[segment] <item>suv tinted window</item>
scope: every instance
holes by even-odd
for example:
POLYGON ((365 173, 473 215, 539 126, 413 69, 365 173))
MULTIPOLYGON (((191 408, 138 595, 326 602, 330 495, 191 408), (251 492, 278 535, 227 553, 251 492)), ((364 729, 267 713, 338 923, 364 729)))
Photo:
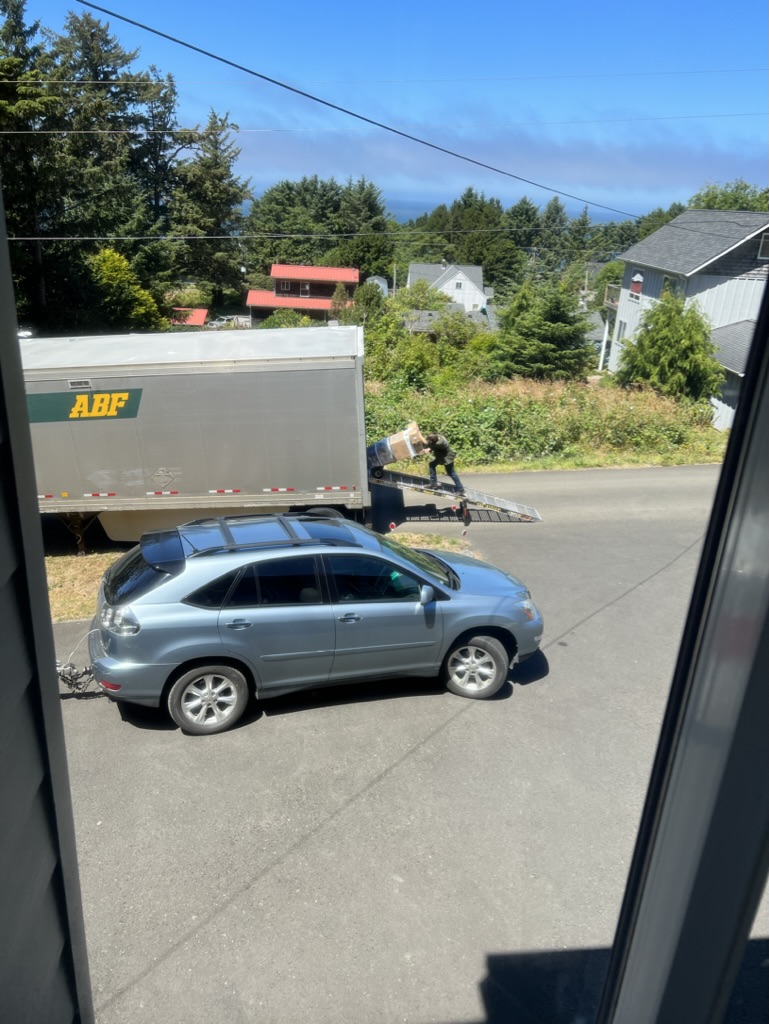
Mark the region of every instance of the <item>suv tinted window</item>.
POLYGON ((326 540, 330 539, 352 544, 356 543, 357 538, 353 534, 342 522, 332 521, 315 521, 308 519, 301 519, 301 525, 311 538, 318 540, 326 540))
POLYGON ((110 605, 122 604, 141 597, 171 575, 150 565, 144 558, 140 546, 129 551, 111 567, 105 578, 105 598, 110 605))
POLYGON ((333 555, 327 557, 327 564, 335 585, 338 601, 419 600, 420 582, 394 565, 366 555, 333 555))
POLYGON ((227 602, 227 607, 252 607, 258 604, 274 606, 275 605, 321 603, 321 593, 317 576, 315 559, 311 556, 281 558, 258 563, 247 568, 227 602))
POLYGON ((203 608, 217 609, 221 607, 234 581, 240 570, 235 570, 215 580, 184 598, 184 603, 203 608))

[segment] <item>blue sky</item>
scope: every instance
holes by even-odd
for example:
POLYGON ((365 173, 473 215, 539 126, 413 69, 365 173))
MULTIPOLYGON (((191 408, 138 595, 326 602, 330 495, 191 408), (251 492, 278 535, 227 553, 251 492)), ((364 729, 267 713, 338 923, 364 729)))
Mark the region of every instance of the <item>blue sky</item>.
MULTIPOLYGON (((102 0, 101 6, 361 114, 536 183, 579 197, 563 200, 572 215, 587 201, 593 220, 618 218, 600 206, 638 215, 686 199, 709 181, 724 182, 741 177, 759 186, 767 185, 767 8, 764 0, 746 0, 736 8, 709 0, 674 0, 666 6, 596 2, 589 4, 492 0, 484 4, 451 0, 420 4, 395 0, 375 6, 344 0, 326 4, 297 0, 289 4, 199 0, 102 0)), ((140 49, 136 69, 154 65, 178 81, 180 121, 185 127, 203 123, 212 107, 240 126, 238 174, 249 179, 256 195, 277 181, 315 174, 340 180, 365 176, 380 186, 389 209, 403 219, 454 199, 469 186, 510 206, 525 194, 542 207, 554 192, 488 171, 366 125, 71 0, 27 0, 27 18, 60 32, 68 11, 87 12, 107 22, 124 47, 140 49)))

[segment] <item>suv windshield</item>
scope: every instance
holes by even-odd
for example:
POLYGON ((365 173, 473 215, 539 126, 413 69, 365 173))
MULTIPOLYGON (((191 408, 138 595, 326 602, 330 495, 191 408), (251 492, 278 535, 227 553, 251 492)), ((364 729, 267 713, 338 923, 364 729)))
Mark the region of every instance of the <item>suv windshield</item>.
POLYGON ((383 547, 391 551, 421 571, 440 581, 444 586, 452 587, 452 575, 448 567, 441 560, 427 552, 415 550, 400 544, 387 535, 380 538, 383 547))

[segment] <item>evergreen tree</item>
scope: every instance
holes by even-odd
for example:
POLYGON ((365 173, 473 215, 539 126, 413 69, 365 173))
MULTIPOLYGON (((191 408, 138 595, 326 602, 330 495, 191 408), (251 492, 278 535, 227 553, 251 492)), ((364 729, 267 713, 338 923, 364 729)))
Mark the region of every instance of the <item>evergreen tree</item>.
POLYGON ((4 18, 0 30, 0 131, 4 133, 0 150, 0 181, 3 193, 8 235, 34 239, 30 242, 17 242, 11 244, 11 259, 19 316, 40 323, 46 307, 47 295, 43 245, 37 239, 48 232, 61 210, 64 182, 56 164, 54 139, 43 131, 60 106, 58 97, 45 88, 45 75, 50 65, 50 57, 38 38, 40 26, 37 21, 28 26, 25 21, 26 0, 0 0, 0 13, 4 18))
POLYGON ((241 231, 244 221, 242 206, 250 195, 248 183, 235 175, 234 167, 241 150, 230 140, 231 125, 226 114, 221 116, 211 110, 205 130, 201 133, 194 156, 180 164, 177 169, 178 184, 169 203, 169 214, 174 234, 192 237, 180 243, 177 255, 178 270, 211 285, 213 306, 220 305, 226 288, 239 292, 243 289, 243 250, 237 236, 241 231))
POLYGON ((332 219, 335 234, 340 236, 335 247, 326 253, 322 261, 324 265, 352 267, 358 269, 364 279, 369 276, 387 274, 391 266, 394 252, 394 243, 388 233, 388 221, 381 191, 373 182, 361 177, 357 182, 349 179, 341 191, 339 207, 332 219))
POLYGON ((252 203, 244 227, 245 234, 251 236, 247 242, 248 264, 257 272, 268 273, 272 263, 300 265, 319 265, 324 256, 334 245, 334 231, 333 218, 341 203, 342 186, 333 179, 323 180, 315 176, 303 178, 297 182, 286 180, 278 182, 252 203))
POLYGON ((686 305, 684 299, 666 289, 658 302, 645 311, 635 338, 624 345, 616 378, 620 384, 627 385, 638 383, 646 384, 666 397, 696 402, 709 399, 719 393, 724 377, 724 370, 715 358, 709 323, 694 304, 686 305))
POLYGON ((540 228, 537 244, 537 260, 546 273, 552 273, 563 268, 567 264, 570 254, 570 247, 568 238, 569 218, 565 208, 559 197, 555 195, 547 204, 540 218, 540 228))
POLYGON ((538 207, 527 197, 525 196, 506 211, 504 221, 506 227, 513 241, 520 249, 530 251, 538 239, 540 230, 540 216, 538 207))
POLYGON ((680 203, 673 203, 667 210, 660 208, 656 208, 638 219, 636 223, 637 227, 637 240, 641 240, 649 235, 653 233, 680 214, 685 211, 685 206, 680 203))
POLYGON ((500 335, 490 350, 490 359, 497 375, 507 377, 515 375, 548 380, 581 379, 592 361, 592 350, 585 338, 587 323, 579 312, 576 298, 557 285, 551 284, 536 289, 529 282, 519 292, 511 306, 503 313, 500 335))

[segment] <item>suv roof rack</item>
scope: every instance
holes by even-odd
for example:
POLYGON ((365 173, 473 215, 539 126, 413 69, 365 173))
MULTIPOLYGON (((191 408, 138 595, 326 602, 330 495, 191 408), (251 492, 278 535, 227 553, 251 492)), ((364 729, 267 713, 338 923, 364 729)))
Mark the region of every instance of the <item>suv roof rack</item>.
POLYGON ((362 547, 360 543, 352 539, 334 538, 297 538, 292 538, 247 542, 234 542, 230 544, 224 544, 193 551, 188 557, 200 557, 230 551, 241 551, 265 549, 310 546, 325 546, 332 547, 339 546, 362 547))
MULTIPOLYGON (((347 531, 344 537, 307 537, 299 535, 291 519, 298 520, 305 517, 309 521, 323 520, 322 516, 314 515, 308 516, 304 513, 257 513, 253 515, 208 517, 183 525, 190 526, 217 525, 224 539, 223 543, 192 550, 187 557, 201 557, 222 552, 256 550, 273 548, 311 546, 315 545, 328 546, 363 546, 347 531), (278 522, 286 533, 285 538, 271 538, 263 540, 237 540, 229 524, 246 519, 278 522)), ((344 521, 332 516, 327 521, 341 527, 344 521)))

